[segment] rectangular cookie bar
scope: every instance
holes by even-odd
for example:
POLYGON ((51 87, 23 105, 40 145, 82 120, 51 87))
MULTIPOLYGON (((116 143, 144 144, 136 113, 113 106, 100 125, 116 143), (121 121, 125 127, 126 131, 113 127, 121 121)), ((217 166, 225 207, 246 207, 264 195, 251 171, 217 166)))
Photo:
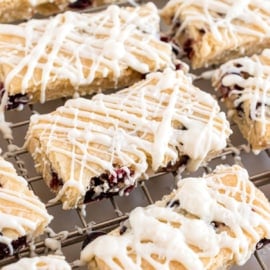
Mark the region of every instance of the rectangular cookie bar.
POLYGON ((224 64, 214 72, 212 80, 214 86, 220 93, 228 109, 228 114, 237 125, 245 138, 248 142, 255 153, 257 153, 265 149, 270 148, 270 66, 270 50, 266 49, 259 55, 254 55, 251 57, 245 57, 232 60, 224 64))
POLYGON ((157 269, 168 270, 210 270, 227 269, 234 264, 243 265, 250 257, 253 252, 270 238, 270 206, 269 202, 262 192, 253 185, 249 178, 246 170, 236 165, 229 167, 221 165, 212 173, 200 178, 187 178, 179 181, 177 189, 154 204, 144 207, 138 207, 131 211, 128 220, 117 229, 106 235, 101 235, 88 244, 81 252, 81 259, 92 270, 107 270, 136 269, 153 270, 157 269))
POLYGON ((1 268, 3 270, 71 270, 71 266, 66 262, 64 257, 63 256, 49 255, 48 256, 44 256, 29 258, 23 258, 16 262, 1 268))
POLYGON ((65 105, 51 113, 43 115, 35 115, 31 117, 25 145, 32 155, 35 162, 37 171, 42 174, 48 186, 57 193, 56 199, 62 199, 64 209, 75 207, 80 203, 118 194, 128 194, 138 179, 148 177, 152 172, 177 170, 179 166, 185 164, 189 170, 195 170, 203 163, 225 147, 227 139, 231 132, 229 124, 215 99, 210 95, 193 86, 190 78, 181 70, 175 71, 167 69, 163 72, 158 72, 147 75, 146 79, 130 87, 110 95, 98 94, 90 100, 81 98, 68 100, 65 105))
POLYGON ((88 8, 106 4, 110 4, 118 1, 110 0, 34 0, 36 1, 30 0, 0 0, 0 23, 9 23, 29 19, 36 15, 43 15, 47 16, 63 11, 67 9, 71 9, 82 10, 88 8))
POLYGON ((33 192, 28 188, 26 179, 18 176, 12 164, 6 161, 0 156, 0 260, 7 256, 15 253, 22 247, 26 245, 28 241, 43 233, 44 229, 48 225, 52 218, 47 212, 45 206, 33 192))
POLYGON ((159 40, 159 17, 157 8, 154 4, 150 3, 139 7, 120 7, 113 5, 103 11, 95 13, 89 13, 65 12, 49 19, 33 20, 18 25, 0 24, 0 79, 3 97, 4 93, 9 96, 1 100, 8 100, 6 108, 14 108, 28 101, 32 103, 38 101, 42 103, 48 100, 76 94, 90 94, 102 90, 127 86, 142 78, 148 73, 170 67, 174 68, 171 46, 159 40))
POLYGON ((244 55, 250 55, 257 53, 270 46, 270 2, 263 0, 233 1, 225 0, 204 0, 200 1, 180 0, 170 0, 161 11, 161 15, 165 22, 171 25, 171 37, 176 43, 180 45, 190 59, 193 68, 207 67, 213 64, 219 64, 231 59, 244 55))

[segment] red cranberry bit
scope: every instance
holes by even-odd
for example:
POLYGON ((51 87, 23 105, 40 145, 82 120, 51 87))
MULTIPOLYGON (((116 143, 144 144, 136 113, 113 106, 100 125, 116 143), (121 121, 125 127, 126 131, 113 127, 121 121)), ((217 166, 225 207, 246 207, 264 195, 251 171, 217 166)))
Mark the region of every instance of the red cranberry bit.
POLYGON ((176 71, 177 70, 181 70, 183 67, 184 66, 180 63, 177 63, 175 66, 176 71))
POLYGON ((124 224, 123 226, 120 227, 119 234, 122 235, 126 232, 127 228, 124 224))
MULTIPOLYGON (((10 255, 16 254, 21 248, 25 247, 27 243, 26 240, 26 236, 22 236, 17 239, 12 241, 11 244, 13 248, 13 254, 11 254, 10 250, 7 244, 3 243, 0 243, 0 259, 2 259, 10 255)), ((2 234, 2 233, 0 234, 1 236, 2 234)))
POLYGON ((160 40, 164 42, 169 43, 170 42, 172 38, 168 35, 164 35, 160 37, 160 40))
MULTIPOLYGON (((130 173, 129 169, 127 173, 127 169, 119 168, 115 170, 115 174, 110 174, 109 178, 109 182, 112 183, 124 183, 125 179, 129 178, 128 172, 130 173)), ((130 175, 131 177, 131 174, 130 175)))
POLYGON ((221 227, 227 226, 226 225, 226 224, 221 222, 215 221, 213 221, 210 223, 211 227, 212 225, 215 230, 216 230, 220 228, 221 227))
POLYGON ((243 66, 239 63, 235 63, 234 66, 238 68, 241 68, 243 66))
MULTIPOLYGON (((8 100, 6 105, 5 103, 5 108, 6 110, 10 110, 18 108, 20 105, 24 105, 28 104, 29 100, 29 96, 28 98, 27 94, 15 94, 17 95, 8 96, 8 100)), ((2 99, 6 90, 5 89, 3 83, 0 83, 0 103, 2 99)))
POLYGON ((92 6, 92 0, 78 0, 74 2, 70 4, 69 3, 69 8, 76 9, 84 9, 88 7, 92 6))
POLYGON ((202 28, 198 30, 201 35, 204 35, 206 32, 206 30, 202 28))
POLYGON ((193 46, 194 40, 190 38, 186 40, 183 45, 183 49, 189 59, 193 58, 194 54, 193 46))
POLYGON ((134 175, 134 171, 130 169, 126 168, 116 168, 114 172, 115 173, 104 173, 97 177, 93 177, 90 181, 89 190, 87 191, 84 199, 84 203, 86 203, 95 200, 112 197, 112 196, 122 194, 122 193, 128 195, 134 187, 134 185, 128 185, 124 182, 134 175), (99 191, 97 193, 96 191, 98 187, 99 191))
POLYGON ((52 178, 50 182, 50 187, 52 190, 56 190, 57 191, 61 185, 62 187, 63 185, 63 181, 60 179, 59 178, 57 174, 58 173, 53 172, 52 173, 51 172, 52 178))
POLYGON ((16 109, 17 108, 21 105, 23 105, 23 106, 27 104, 28 104, 29 100, 29 96, 28 98, 27 94, 15 94, 17 95, 9 96, 8 98, 8 102, 6 108, 8 110, 16 109))

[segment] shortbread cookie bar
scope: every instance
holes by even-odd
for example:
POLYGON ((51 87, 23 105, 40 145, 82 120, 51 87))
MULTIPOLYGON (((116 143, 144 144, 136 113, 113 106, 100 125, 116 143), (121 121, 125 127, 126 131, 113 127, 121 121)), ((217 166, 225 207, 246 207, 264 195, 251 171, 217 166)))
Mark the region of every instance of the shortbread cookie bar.
POLYGON ((186 76, 182 70, 176 71, 168 69, 163 73, 159 72, 150 74, 142 81, 126 89, 110 95, 98 94, 91 100, 81 98, 68 100, 65 105, 50 114, 32 116, 26 138, 26 146, 33 156, 37 171, 41 173, 51 189, 58 193, 57 198, 63 201, 65 209, 73 207, 81 203, 117 194, 128 194, 135 184, 137 179, 148 177, 151 172, 176 170, 179 166, 185 164, 189 170, 194 170, 213 155, 222 150, 226 145, 226 140, 231 132, 225 116, 212 96, 193 86, 190 79, 186 76))
POLYGON ((88 13, 66 12, 49 19, 37 20, 31 20, 26 23, 15 25, 0 25, 0 82, 2 82, 2 92, 6 92, 7 107, 12 108, 27 102, 43 101, 76 94, 89 94, 102 90, 127 86, 142 78, 148 73, 170 67, 174 68, 171 46, 159 40, 159 17, 157 9, 153 3, 138 7, 120 7, 113 5, 101 12, 95 13, 88 13))
POLYGON ((23 258, 21 259, 17 262, 6 266, 1 269, 3 270, 71 270, 71 266, 66 262, 64 257, 63 256, 49 255, 48 256, 44 256, 29 258, 23 258))
POLYGON ((44 229, 48 225, 52 218, 48 213, 44 205, 33 193, 28 187, 25 179, 17 175, 13 166, 2 158, 0 158, 0 260, 6 256, 14 254, 22 247, 26 245, 29 240, 43 233, 44 229))
POLYGON ((270 147, 270 63, 270 49, 265 49, 262 54, 249 57, 244 57, 229 61, 216 70, 213 76, 213 85, 221 94, 229 110, 228 115, 232 117, 233 121, 237 123, 241 132, 255 152, 259 152, 270 147))
POLYGON ((270 14, 270 2, 263 0, 233 1, 227 0, 204 0, 200 1, 188 0, 170 0, 162 10, 161 15, 166 22, 171 25, 171 38, 182 47, 191 61, 193 68, 198 68, 208 66, 214 64, 219 64, 242 55, 251 55, 255 53, 259 53, 261 50, 270 46, 270 31, 269 33, 270 22, 269 18, 270 14))
POLYGON ((247 171, 239 166, 226 167, 222 165, 216 168, 214 172, 201 178, 187 178, 179 181, 178 188, 160 201, 146 207, 139 207, 132 210, 127 221, 121 226, 107 235, 100 236, 88 244, 81 252, 81 259, 88 265, 91 270, 149 269, 178 270, 188 269, 205 270, 212 270, 225 269, 234 264, 243 265, 255 250, 258 243, 266 238, 270 239, 270 204, 262 192, 255 187, 249 179, 247 171))
MULTIPOLYGON (((3 23, 13 22, 19 20, 23 20, 31 18, 34 14, 38 13, 45 14, 51 14, 57 12, 62 11, 70 5, 75 4, 73 0, 38 0, 34 1, 28 0, 0 0, 0 22, 3 23)), ((90 6, 90 1, 88 1, 88 2, 90 6)))
POLYGON ((65 10, 70 9, 82 10, 90 7, 94 7, 102 5, 110 4, 118 1, 115 0, 37 0, 33 1, 29 0, 0 0, 0 23, 9 23, 29 19, 36 15, 43 15, 48 16, 65 10))

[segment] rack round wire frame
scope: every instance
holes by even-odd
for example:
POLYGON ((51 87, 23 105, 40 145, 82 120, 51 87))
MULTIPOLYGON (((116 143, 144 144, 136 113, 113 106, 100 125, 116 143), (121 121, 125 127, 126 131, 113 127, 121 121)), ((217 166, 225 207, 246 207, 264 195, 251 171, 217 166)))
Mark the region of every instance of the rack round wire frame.
MULTIPOLYGON (((42 236, 35 239, 27 247, 22 249, 16 255, 10 256, 0 261, 0 267, 18 260, 19 258, 58 252, 60 250, 51 250, 46 243, 46 239, 50 238, 58 241, 65 256, 64 248, 75 246, 80 249, 80 248, 88 233, 92 231, 101 231, 108 232, 116 227, 128 218, 128 212, 123 212, 118 200, 119 195, 99 202, 88 203, 88 205, 95 204, 93 208, 97 210, 104 201, 111 206, 109 213, 105 213, 101 220, 96 220, 95 217, 88 219, 88 211, 85 216, 84 207, 70 210, 58 210, 67 213, 72 213, 72 219, 76 214, 76 225, 71 228, 54 233, 54 229, 47 230, 42 236)), ((5 158, 13 163, 17 170, 18 174, 25 178, 28 182, 29 186, 37 196, 41 196, 41 192, 35 192, 36 187, 44 184, 43 178, 37 174, 30 175, 28 171, 33 169, 33 164, 29 164, 30 155, 22 146, 24 136, 29 124, 29 117, 34 113, 38 112, 42 113, 51 111, 59 106, 64 104, 65 99, 50 102, 49 109, 46 104, 30 105, 26 106, 21 113, 14 111, 7 112, 7 118, 10 123, 14 138, 5 140, 0 137, 0 146, 3 150, 2 154, 5 158)), ((175 187, 174 176, 170 173, 163 173, 154 176, 147 180, 140 181, 137 187, 129 196, 128 200, 132 200, 131 196, 136 191, 136 197, 141 197, 136 202, 134 207, 141 205, 147 205, 152 203, 166 194, 175 187), (150 182, 154 183, 158 176, 164 184, 164 176, 170 177, 170 182, 162 186, 164 192, 158 196, 154 195, 155 190, 149 188, 148 183, 150 182)), ((246 143, 236 145, 230 144, 218 155, 213 158, 209 164, 207 164, 200 169, 200 174, 209 172, 215 167, 214 163, 225 163, 232 162, 243 166, 242 160, 244 155, 249 154, 250 150, 246 143)), ((258 187, 262 189, 270 184, 270 168, 251 175, 250 179, 258 187)), ((269 263, 262 254, 266 252, 270 257, 270 250, 266 247, 260 252, 255 251, 254 256, 256 260, 256 269, 270 270, 269 263)), ((66 256, 73 269, 81 269, 78 263, 78 255, 75 259, 66 256)), ((46 203, 46 207, 49 212, 55 207, 61 208, 61 202, 48 203, 46 200, 42 200, 46 203)), ((120 5, 137 4, 147 1, 127 1, 123 0, 116 3, 120 5)), ((270 149, 264 152, 264 157, 270 165, 270 149)), ((104 7, 90 8, 85 12, 94 12, 105 8, 104 7)), ((56 223, 60 217, 55 216, 56 223)), ((49 193, 48 187, 45 191, 49 193)), ((77 255, 81 251, 77 250, 77 255)), ((244 270, 245 266, 241 267, 244 270)))
MULTIPOLYGON (((50 238, 60 242, 61 250, 72 245, 77 244, 81 245, 89 232, 96 231, 101 231, 108 232, 118 226, 128 217, 128 213, 123 213, 117 201, 117 196, 111 198, 102 200, 108 201, 115 216, 113 217, 104 214, 104 218, 100 222, 93 219, 89 221, 82 208, 61 211, 67 212, 71 211, 76 214, 80 222, 72 229, 57 232, 52 234, 53 230, 49 230, 40 237, 36 239, 28 246, 20 250, 18 254, 11 256, 0 261, 0 267, 6 265, 15 261, 22 257, 27 257, 35 255, 42 255, 55 252, 56 250, 52 251, 46 244, 46 239, 50 238)), ((29 165, 27 159, 31 158, 27 150, 17 145, 16 139, 16 135, 22 136, 22 129, 26 131, 30 121, 27 119, 22 121, 12 122, 11 127, 13 133, 14 139, 0 140, 0 147, 4 146, 5 150, 2 155, 14 164, 17 170, 18 174, 25 178, 28 182, 29 186, 38 197, 42 194, 36 194, 34 186, 39 185, 44 182, 43 178, 38 174, 31 176, 29 174, 29 165)), ((249 154, 250 148, 245 144, 241 144, 237 146, 229 144, 220 154, 216 156, 206 165, 201 168, 202 172, 208 173, 214 168, 211 162, 222 163, 226 163, 230 158, 232 163, 236 163, 243 166, 242 161, 242 154, 249 154)), ((156 199, 153 195, 154 190, 147 186, 148 181, 155 181, 155 177, 162 177, 170 175, 173 180, 174 176, 170 173, 161 173, 146 180, 140 181, 135 190, 143 195, 145 205, 153 203, 156 199)), ((250 178, 257 187, 262 188, 270 184, 270 170, 266 170, 252 175, 250 178)), ((257 261, 258 269, 268 270, 266 263, 260 253, 256 251, 254 255, 257 261)), ((61 202, 56 202, 52 203, 46 202, 47 211, 56 206, 61 207, 61 202)), ((73 261, 69 261, 73 269, 81 269, 76 259, 73 261)), ((28 116, 36 112, 35 106, 28 105, 28 116)), ((270 150, 265 150, 265 155, 270 162, 270 150)), ((175 186, 174 179, 170 184, 166 185, 172 190, 175 186)), ((13 115, 9 118, 14 118, 18 112, 6 112, 13 115)), ((169 192, 167 187, 163 195, 169 192)), ((65 98, 61 101, 64 105, 65 98)), ((138 207, 141 201, 137 201, 138 207)), ((99 207, 99 201, 95 207, 99 207)), ((57 102, 56 107, 59 106, 59 102, 57 102)))

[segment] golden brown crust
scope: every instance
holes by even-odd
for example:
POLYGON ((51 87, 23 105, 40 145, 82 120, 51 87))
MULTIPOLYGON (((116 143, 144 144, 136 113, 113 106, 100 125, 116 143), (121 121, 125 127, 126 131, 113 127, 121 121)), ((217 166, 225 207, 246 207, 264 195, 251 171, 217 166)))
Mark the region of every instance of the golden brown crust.
POLYGON ((168 67, 174 68, 171 46, 159 40, 157 36, 159 31, 159 20, 158 11, 154 4, 149 4, 136 8, 111 6, 101 12, 90 14, 83 14, 72 12, 66 12, 50 19, 38 20, 31 20, 26 23, 16 25, 0 25, 0 72, 0 79, 9 95, 28 95, 31 102, 43 102, 61 97, 70 97, 76 94, 82 95, 91 94, 110 89, 126 87, 143 78, 147 73, 164 69, 168 67), (51 25, 49 35, 46 31, 48 25, 51 25), (59 31, 64 32, 62 37, 57 36, 59 31), (113 21, 112 14, 117 14, 113 21), (28 35, 21 35, 27 31, 28 35), (14 50, 14 46, 19 49, 14 50), (133 18, 127 21, 129 17, 133 18), (107 22, 102 24, 103 20, 107 22), (96 32, 97 28, 100 32, 96 32))

